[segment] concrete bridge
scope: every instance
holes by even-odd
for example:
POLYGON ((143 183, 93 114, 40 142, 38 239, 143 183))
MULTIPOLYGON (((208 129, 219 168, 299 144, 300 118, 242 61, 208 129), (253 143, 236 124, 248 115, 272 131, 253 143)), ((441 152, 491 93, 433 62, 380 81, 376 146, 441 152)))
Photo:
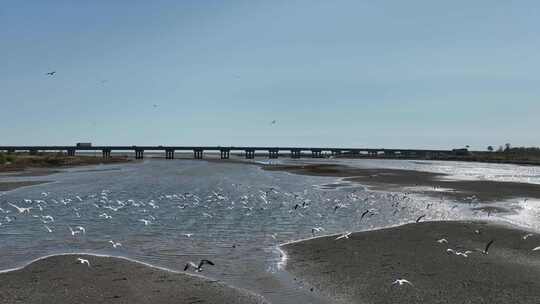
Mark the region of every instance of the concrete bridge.
POLYGON ((292 158, 299 158, 305 156, 316 158, 321 158, 327 155, 331 155, 335 156, 345 154, 370 157, 373 158, 398 158, 433 157, 437 158, 446 155, 452 155, 455 151, 449 150, 396 149, 358 148, 333 148, 311 147, 267 147, 245 146, 231 146, 227 147, 221 146, 0 146, 0 150, 8 153, 23 152, 37 153, 38 151, 49 152, 65 152, 69 156, 73 156, 78 152, 101 151, 103 158, 110 158, 112 151, 119 152, 134 152, 136 159, 144 159, 144 153, 148 151, 155 152, 164 152, 166 159, 175 159, 175 152, 192 151, 194 159, 202 159, 205 152, 219 152, 221 159, 229 159, 231 152, 241 153, 248 159, 253 159, 256 153, 263 153, 272 159, 278 158, 280 154, 287 153, 292 158))

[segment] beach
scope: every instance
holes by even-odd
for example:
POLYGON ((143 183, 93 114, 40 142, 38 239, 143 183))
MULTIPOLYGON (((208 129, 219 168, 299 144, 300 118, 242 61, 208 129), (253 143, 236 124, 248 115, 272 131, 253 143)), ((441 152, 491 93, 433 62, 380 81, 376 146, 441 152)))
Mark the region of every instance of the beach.
POLYGON ((540 298, 540 251, 532 251, 533 247, 540 246, 540 235, 535 234, 524 240, 523 236, 529 233, 500 223, 452 221, 414 223, 401 226, 351 234, 348 238, 336 240, 336 236, 328 236, 283 245, 282 249, 288 254, 286 269, 316 291, 335 299, 336 303, 521 303, 537 303, 540 298), (490 240, 495 240, 486 255, 480 252, 490 240), (398 279, 406 279, 413 284, 392 285, 398 279), (446 250, 450 248, 456 252, 468 252, 465 257, 446 250), (444 237, 449 243, 436 242, 444 237))
POLYGON ((78 303, 82 304, 107 303, 151 303, 155 304, 170 303, 235 303, 244 304, 267 303, 264 299, 249 292, 231 287, 217 281, 198 276, 173 272, 148 266, 144 264, 119 258, 84 255, 57 255, 38 260, 21 269, 0 273, 0 303, 8 304, 57 303, 78 303), (78 258, 88 259, 90 266, 77 262, 78 258))

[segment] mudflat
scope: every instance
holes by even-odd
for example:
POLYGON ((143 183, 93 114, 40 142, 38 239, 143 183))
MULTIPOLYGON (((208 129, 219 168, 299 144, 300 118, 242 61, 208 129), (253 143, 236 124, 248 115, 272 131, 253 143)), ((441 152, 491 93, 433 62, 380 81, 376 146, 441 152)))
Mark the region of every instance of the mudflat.
POLYGON ((0 273, 0 303, 6 304, 17 303, 25 304, 42 303, 89 303, 150 303, 155 304, 176 303, 237 303, 241 304, 266 303, 263 298, 243 290, 234 288, 219 282, 201 277, 167 271, 119 258, 82 255, 58 255, 36 261, 21 269, 9 272, 0 273), (88 259, 90 266, 78 262, 77 258, 88 259))
POLYGON ((524 238, 529 232, 517 229, 501 223, 481 222, 424 222, 377 230, 354 233, 347 238, 337 240, 335 235, 282 245, 289 258, 285 268, 306 284, 312 286, 314 290, 332 298, 338 303, 522 303, 538 304, 540 299, 540 251, 531 250, 540 245, 540 235, 534 234, 524 238), (494 240, 487 254, 481 253, 490 240, 494 240), (399 279, 407 279, 411 284, 392 284, 399 279))

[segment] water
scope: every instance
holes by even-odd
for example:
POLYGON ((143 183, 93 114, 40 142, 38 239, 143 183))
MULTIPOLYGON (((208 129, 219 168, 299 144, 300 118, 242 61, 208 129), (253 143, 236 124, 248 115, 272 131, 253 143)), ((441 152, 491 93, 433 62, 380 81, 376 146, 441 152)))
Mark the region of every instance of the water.
MULTIPOLYGON (((279 172, 262 171, 258 166, 227 163, 213 163, 191 160, 148 160, 139 163, 73 168, 54 175, 38 177, 0 177, 0 180, 52 180, 56 182, 22 188, 0 195, 0 270, 21 266, 33 259, 46 255, 70 252, 83 252, 123 256, 170 269, 181 270, 186 262, 206 258, 215 262, 217 266, 205 268, 202 274, 258 293, 274 303, 327 303, 328 301, 309 290, 309 286, 293 278, 279 267, 284 261, 277 244, 312 237, 312 227, 321 227, 325 230, 317 235, 332 234, 391 226, 413 221, 422 214, 426 214, 426 219, 466 219, 478 217, 469 206, 452 207, 454 203, 431 198, 379 191, 369 191, 360 185, 344 184, 335 178, 302 176, 279 172), (28 214, 20 214, 9 203, 22 207, 33 207, 28 214), (72 236, 70 230, 78 226, 85 227, 86 233, 72 236), (360 214, 371 208, 370 214, 360 221, 360 214), (112 248, 111 241, 123 243, 121 247, 112 248)), ((340 162, 356 166, 373 166, 451 172, 453 176, 465 176, 499 180, 507 177, 538 183, 537 169, 526 170, 519 166, 478 164, 449 162, 425 163, 409 161, 356 161, 346 160, 340 162)), ((515 213, 507 215, 505 219, 536 229, 538 211, 536 201, 524 202, 520 200, 504 204, 517 204, 515 213)))

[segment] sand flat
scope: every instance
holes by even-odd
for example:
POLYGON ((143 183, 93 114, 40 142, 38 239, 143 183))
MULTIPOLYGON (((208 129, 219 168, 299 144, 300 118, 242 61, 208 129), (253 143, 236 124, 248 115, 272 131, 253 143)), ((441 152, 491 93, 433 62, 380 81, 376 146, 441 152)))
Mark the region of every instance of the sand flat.
POLYGON ((526 240, 522 238, 527 232, 506 225, 482 222, 461 222, 428 222, 366 232, 353 233, 349 239, 335 240, 335 236, 319 238, 283 245, 282 249, 288 254, 286 269, 321 293, 335 299, 337 303, 520 303, 540 303, 540 251, 534 251, 530 249, 540 245, 540 235, 533 235, 526 240), (495 240, 487 255, 477 252, 469 253, 467 258, 446 252, 448 247, 461 252, 483 248, 491 239, 495 240), (392 282, 399 278, 407 279, 415 285, 392 286, 392 282), (442 238, 447 238, 448 244, 435 242, 442 238))
POLYGON ((0 274, 0 303, 6 304, 15 303, 27 304, 38 303, 77 303, 81 304, 102 303, 128 303, 132 304, 143 303, 161 304, 170 303, 181 304, 186 303, 235 303, 244 304, 267 303, 263 298, 243 290, 234 288, 217 281, 180 273, 175 273, 119 258, 82 255, 58 255, 39 260, 21 269, 0 274), (77 263, 78 256, 90 261, 91 267, 77 263))

